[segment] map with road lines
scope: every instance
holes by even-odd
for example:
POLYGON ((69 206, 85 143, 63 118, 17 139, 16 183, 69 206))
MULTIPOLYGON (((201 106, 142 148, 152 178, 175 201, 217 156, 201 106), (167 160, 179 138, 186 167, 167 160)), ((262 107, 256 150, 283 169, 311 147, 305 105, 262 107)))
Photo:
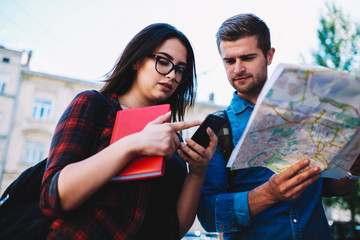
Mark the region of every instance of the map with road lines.
POLYGON ((242 137, 231 155, 228 165, 232 169, 237 169, 258 166, 266 167, 277 173, 284 171, 289 166, 302 159, 306 158, 310 160, 312 165, 318 166, 323 170, 322 174, 324 177, 339 178, 344 177, 360 152, 360 76, 352 73, 320 67, 280 64, 275 70, 272 76, 264 86, 249 122, 242 137))

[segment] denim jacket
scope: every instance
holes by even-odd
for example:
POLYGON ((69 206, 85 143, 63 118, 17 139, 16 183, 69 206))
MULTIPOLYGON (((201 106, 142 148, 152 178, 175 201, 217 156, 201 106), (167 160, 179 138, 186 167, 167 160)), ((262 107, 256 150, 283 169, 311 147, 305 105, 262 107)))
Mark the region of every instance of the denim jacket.
MULTIPOLYGON (((234 171, 231 178, 228 177, 225 160, 219 150, 217 149, 207 169, 205 180, 201 195, 198 213, 198 217, 205 230, 211 232, 224 232, 224 239, 331 239, 330 229, 326 218, 322 204, 322 178, 311 184, 295 201, 278 202, 251 219, 249 214, 248 197, 248 192, 253 189, 266 182, 274 173, 269 169, 262 167, 253 167, 234 171), (232 188, 229 192, 228 184, 232 188)), ((234 146, 236 146, 244 131, 254 107, 254 104, 238 96, 235 91, 230 105, 225 109, 228 115, 231 126, 234 146)))

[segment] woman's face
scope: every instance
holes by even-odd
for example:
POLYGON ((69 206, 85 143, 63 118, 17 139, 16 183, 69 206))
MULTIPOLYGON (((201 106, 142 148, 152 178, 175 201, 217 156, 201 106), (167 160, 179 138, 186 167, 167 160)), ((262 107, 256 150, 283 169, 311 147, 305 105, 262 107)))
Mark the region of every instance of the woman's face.
POLYGON ((150 105, 156 104, 165 100, 173 94, 179 85, 182 76, 181 75, 182 71, 186 69, 187 52, 186 47, 176 38, 165 40, 152 54, 153 56, 147 57, 141 61, 137 62, 134 66, 136 72, 135 80, 132 89, 136 91, 138 98, 142 98, 150 105))

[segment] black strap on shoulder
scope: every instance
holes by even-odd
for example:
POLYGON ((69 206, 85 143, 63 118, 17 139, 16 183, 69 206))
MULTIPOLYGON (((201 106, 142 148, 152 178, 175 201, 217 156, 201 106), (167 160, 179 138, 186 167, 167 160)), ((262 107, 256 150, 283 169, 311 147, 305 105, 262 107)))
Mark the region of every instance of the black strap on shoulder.
POLYGON ((226 119, 224 126, 219 130, 217 134, 218 140, 218 147, 224 158, 225 162, 226 165, 234 148, 234 147, 232 139, 232 134, 231 127, 227 114, 225 110, 221 110, 214 113, 212 114, 226 119))
MULTIPOLYGON (((225 110, 221 110, 214 113, 212 114, 222 117, 226 119, 224 126, 219 130, 217 134, 218 140, 218 147, 223 156, 223 157, 225 161, 225 166, 226 166, 229 160, 231 154, 234 148, 231 126, 227 114, 225 110)), ((227 168, 228 181, 227 182, 227 188, 228 192, 233 192, 232 184, 231 184, 233 176, 234 176, 233 171, 230 170, 230 168, 227 168)))

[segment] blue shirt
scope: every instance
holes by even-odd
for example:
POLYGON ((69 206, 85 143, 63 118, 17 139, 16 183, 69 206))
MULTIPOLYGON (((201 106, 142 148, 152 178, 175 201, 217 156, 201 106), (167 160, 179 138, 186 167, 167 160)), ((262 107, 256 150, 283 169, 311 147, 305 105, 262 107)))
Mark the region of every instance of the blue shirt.
MULTIPOLYGON (((318 239, 332 239, 329 226, 324 211, 322 204, 322 178, 311 184, 296 200, 277 203, 250 219, 248 201, 248 192, 253 189, 266 182, 274 173, 267 168, 261 167, 254 167, 232 171, 231 177, 228 177, 225 161, 218 148, 208 166, 201 195, 198 213, 198 217, 205 230, 211 232, 224 232, 224 239, 318 239), (231 190, 229 191, 228 184, 231 190)), ((235 92, 230 105, 225 109, 228 115, 232 131, 234 145, 236 146, 244 131, 254 107, 254 104, 237 96, 235 92)))

